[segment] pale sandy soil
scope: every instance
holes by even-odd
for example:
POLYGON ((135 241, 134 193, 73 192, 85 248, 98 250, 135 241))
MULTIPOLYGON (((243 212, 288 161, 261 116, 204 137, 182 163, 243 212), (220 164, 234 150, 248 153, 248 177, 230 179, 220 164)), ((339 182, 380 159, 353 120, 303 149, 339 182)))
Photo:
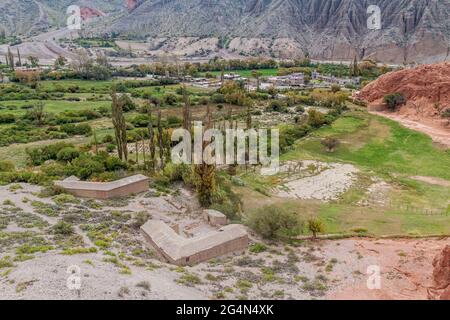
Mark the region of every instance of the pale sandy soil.
MULTIPOLYGON (((142 236, 130 224, 138 212, 148 212, 151 219, 161 219, 170 223, 179 223, 181 228, 193 232, 204 232, 208 227, 201 219, 197 204, 191 192, 182 188, 172 194, 158 196, 155 190, 134 197, 113 202, 95 202, 104 206, 96 209, 89 208, 84 200, 76 204, 56 205, 53 199, 38 197, 39 187, 20 183, 21 189, 15 190, 9 186, 0 186, 0 220, 7 218, 6 227, 0 227, 0 261, 9 255, 12 265, 0 267, 0 299, 231 299, 333 299, 345 297, 356 298, 426 298, 426 288, 431 286, 431 259, 450 240, 366 240, 356 239, 317 241, 306 241, 296 246, 266 243, 267 249, 259 253, 247 252, 211 260, 192 267, 178 268, 160 261, 147 247, 142 236), (62 255, 61 239, 56 238, 51 227, 62 219, 72 221, 76 234, 69 239, 64 237, 64 243, 76 242, 68 248, 93 247, 96 240, 86 230, 85 225, 106 227, 102 234, 113 239, 111 246, 106 249, 99 247, 96 253, 62 255), (367 268, 372 265, 380 265, 382 272, 382 289, 376 292, 364 289, 367 268), (36 252, 19 255, 18 251, 25 243, 32 247, 41 245, 43 240, 54 248, 46 252, 36 252), (54 216, 36 212, 32 200, 55 206, 54 216), (67 287, 67 280, 78 276, 82 284, 78 290, 67 287), (80 272, 73 274, 67 272, 71 267, 80 272), (20 237, 25 232, 31 232, 30 236, 20 237), (25 219, 35 226, 23 224, 25 219), (15 206, 3 201, 11 200, 15 206)), ((252 242, 263 241, 251 235, 252 242)))
POLYGON ((424 182, 431 184, 446 187, 450 187, 450 182, 447 180, 435 177, 421 176, 413 176, 409 178, 419 181, 424 182))
POLYGON ((388 112, 377 112, 373 111, 369 113, 378 115, 397 121, 406 127, 426 134, 430 136, 433 141, 447 148, 450 148, 450 128, 446 128, 442 126, 442 124, 435 121, 428 121, 425 119, 421 119, 420 122, 412 120, 404 116, 388 112))
POLYGON ((302 168, 299 173, 301 177, 297 177, 293 174, 289 176, 289 181, 282 184, 276 192, 276 196, 284 198, 312 199, 328 201, 337 199, 342 194, 348 190, 356 179, 356 175, 358 171, 354 166, 348 164, 332 163, 324 163, 313 161, 303 161, 302 168), (317 167, 315 171, 311 172, 310 166, 317 167))
POLYGON ((413 299, 431 299, 435 298, 435 292, 433 284, 432 273, 433 268, 432 263, 433 259, 446 245, 450 244, 450 239, 441 239, 443 240, 431 239, 407 240, 353 240, 355 248, 362 256, 371 256, 375 264, 381 267, 381 288, 372 290, 367 288, 367 277, 363 277, 352 284, 348 286, 344 286, 329 293, 327 298, 334 299, 400 299, 404 300, 413 299))

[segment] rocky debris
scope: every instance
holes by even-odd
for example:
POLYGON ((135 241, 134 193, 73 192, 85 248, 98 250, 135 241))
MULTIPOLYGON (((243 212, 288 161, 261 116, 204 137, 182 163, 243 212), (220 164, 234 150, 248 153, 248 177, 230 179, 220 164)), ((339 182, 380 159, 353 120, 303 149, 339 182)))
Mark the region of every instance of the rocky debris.
POLYGON ((346 192, 354 183, 358 169, 349 164, 331 163, 327 164, 319 163, 311 163, 304 168, 310 171, 311 176, 304 176, 300 178, 290 180, 278 188, 276 195, 283 198, 312 199, 325 201, 329 201, 338 199, 340 195, 346 192))
POLYGON ((447 245, 440 254, 436 256, 433 262, 434 271, 433 272, 433 278, 436 289, 443 290, 440 296, 440 300, 450 300, 450 245, 447 245))
POLYGON ((365 86, 359 94, 358 98, 368 103, 369 109, 379 111, 386 108, 383 102, 383 98, 388 94, 397 92, 403 94, 407 100, 406 104, 398 109, 397 113, 405 116, 413 120, 419 121, 423 118, 429 118, 438 120, 447 126, 449 122, 441 118, 441 114, 446 108, 450 108, 450 63, 441 63, 439 64, 424 65, 411 69, 405 69, 388 73, 365 86))

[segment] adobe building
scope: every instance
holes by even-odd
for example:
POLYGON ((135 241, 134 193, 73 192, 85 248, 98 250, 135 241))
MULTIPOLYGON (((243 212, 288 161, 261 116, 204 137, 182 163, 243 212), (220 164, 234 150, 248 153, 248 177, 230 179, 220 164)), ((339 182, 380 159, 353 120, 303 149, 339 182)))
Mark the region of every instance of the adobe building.
POLYGON ((227 217, 222 213, 216 210, 208 209, 207 209, 203 211, 203 216, 206 222, 207 222, 212 226, 223 226, 228 224, 227 217))
POLYGON ((176 233, 176 231, 164 222, 159 220, 150 220, 141 227, 141 232, 144 237, 159 254, 169 263, 181 266, 192 265, 215 258, 220 256, 245 250, 248 246, 249 240, 247 232, 243 226, 235 224, 225 226, 218 230, 210 232, 190 238, 185 238, 176 233))
POLYGON ((63 188, 66 192, 78 197, 101 199, 106 199, 118 197, 123 197, 147 191, 149 188, 149 178, 140 174, 109 182, 91 182, 81 181, 75 177, 70 177, 62 181, 55 181, 55 185, 63 188))

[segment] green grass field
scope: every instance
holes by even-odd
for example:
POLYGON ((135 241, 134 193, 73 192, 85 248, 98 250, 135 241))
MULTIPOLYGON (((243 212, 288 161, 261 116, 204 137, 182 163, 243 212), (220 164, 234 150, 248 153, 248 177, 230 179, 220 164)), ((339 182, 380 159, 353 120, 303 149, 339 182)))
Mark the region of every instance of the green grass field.
POLYGON ((0 113, 9 113, 17 115, 22 115, 26 113, 26 109, 21 109, 21 106, 34 105, 39 102, 44 103, 44 111, 48 112, 55 113, 55 114, 67 111, 86 110, 84 109, 94 110, 100 107, 111 107, 111 101, 77 101, 55 100, 27 100, 23 101, 19 100, 14 100, 12 101, 2 101, 0 104, 6 106, 16 106, 19 108, 12 110, 6 109, 0 110, 0 113))
POLYGON ((358 180, 353 187, 338 200, 328 203, 312 200, 288 200, 264 195, 279 183, 277 177, 261 177, 246 173, 242 178, 247 184, 247 188, 239 188, 244 200, 244 209, 250 211, 265 205, 273 204, 296 212, 305 220, 312 216, 319 216, 324 222, 327 233, 348 233, 357 229, 366 230, 369 235, 415 235, 450 234, 450 188, 444 186, 415 181, 412 176, 427 176, 450 180, 450 153, 435 147, 428 136, 406 128, 393 121, 360 111, 352 111, 337 120, 333 125, 320 129, 309 136, 298 141, 293 149, 282 156, 282 160, 299 160, 310 159, 331 162, 351 163, 361 170, 358 180), (384 204, 365 206, 361 206, 359 202, 367 198, 367 188, 374 177, 385 180, 391 187, 384 204), (341 143, 334 153, 328 153, 320 142, 322 138, 328 136, 338 138, 341 143))

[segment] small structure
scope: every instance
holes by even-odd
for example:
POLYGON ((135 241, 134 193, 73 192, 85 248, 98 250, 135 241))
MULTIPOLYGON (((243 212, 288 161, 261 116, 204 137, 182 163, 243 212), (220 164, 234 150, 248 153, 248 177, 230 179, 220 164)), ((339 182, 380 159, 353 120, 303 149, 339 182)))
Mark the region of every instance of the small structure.
POLYGON ((168 225, 162 221, 158 220, 150 220, 140 228, 144 237, 161 256, 168 262, 173 264, 182 266, 187 265, 193 265, 223 255, 245 250, 248 246, 249 240, 248 235, 243 226, 234 224, 225 226, 217 231, 213 231, 191 238, 185 238, 179 235, 168 225))
POLYGON ((102 199, 108 199, 110 198, 127 196, 147 191, 149 188, 149 178, 140 174, 111 182, 91 182, 81 181, 76 177, 70 177, 62 181, 55 181, 55 185, 64 188, 69 193, 79 197, 102 199))
POLYGON ((303 87, 305 84, 305 78, 303 73, 294 73, 283 76, 276 76, 270 77, 267 79, 269 83, 273 84, 276 87, 288 87, 286 88, 295 87, 303 87))
POLYGON ((206 222, 207 221, 210 225, 215 226, 222 226, 227 225, 228 221, 227 222, 227 217, 222 213, 218 211, 210 209, 208 209, 203 211, 203 216, 206 222))

